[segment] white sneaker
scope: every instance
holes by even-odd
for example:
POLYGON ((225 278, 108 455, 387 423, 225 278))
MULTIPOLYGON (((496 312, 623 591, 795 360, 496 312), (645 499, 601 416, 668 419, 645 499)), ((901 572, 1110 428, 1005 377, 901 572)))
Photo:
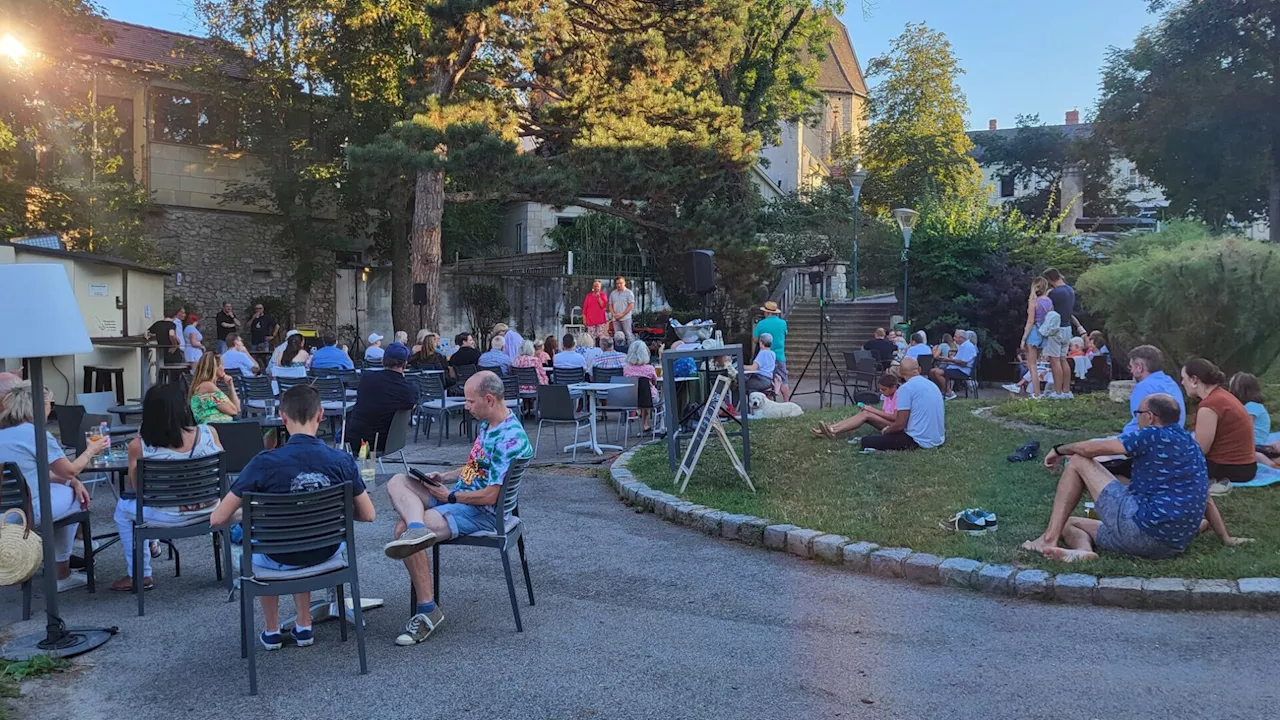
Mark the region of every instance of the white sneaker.
POLYGON ((1021 394, 1021 390, 1018 385, 1014 384, 1004 384, 1000 387, 1011 393, 1016 395, 1021 394))
POLYGON ((1220 481, 1214 482, 1209 486, 1209 494, 1212 496, 1222 496, 1228 494, 1231 489, 1231 483, 1228 481, 1220 481))
POLYGON ((1059 395, 1059 399, 1073 399, 1075 394, 1069 391, 1059 395))
POLYGON ((57 591, 59 593, 73 589, 86 586, 87 584, 87 578, 84 573, 73 571, 67 578, 57 580, 57 591))
POLYGON ((1058 393, 1054 392, 1047 392, 1042 395, 1042 398, 1046 399, 1051 400, 1061 399, 1061 397, 1058 393))
POLYGON ((944 396, 944 400, 953 400, 957 398, 957 394, 953 392, 949 392, 944 396))

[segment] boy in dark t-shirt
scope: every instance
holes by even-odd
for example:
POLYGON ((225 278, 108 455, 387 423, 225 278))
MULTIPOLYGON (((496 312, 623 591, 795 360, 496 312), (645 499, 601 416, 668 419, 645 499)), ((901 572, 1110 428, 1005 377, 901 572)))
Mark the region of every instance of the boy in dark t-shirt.
MULTIPOLYGON (((354 520, 371 523, 375 518, 375 510, 352 456, 331 448, 314 436, 324 416, 319 393, 312 386, 296 386, 285 392, 281 398, 280 411, 284 424, 290 435, 289 441, 277 449, 260 453, 247 464, 211 516, 211 525, 220 526, 230 523, 239 509, 245 492, 284 493, 312 491, 350 482, 353 486, 354 520)), ((323 563, 343 551, 341 544, 313 551, 271 555, 252 553, 252 564, 257 567, 272 570, 289 570, 323 563)), ((279 600, 277 596, 260 596, 265 628, 260 637, 261 643, 266 650, 278 650, 282 645, 278 614, 279 600)), ((299 647, 313 644, 309 593, 296 593, 293 597, 298 614, 293 636, 299 647)))

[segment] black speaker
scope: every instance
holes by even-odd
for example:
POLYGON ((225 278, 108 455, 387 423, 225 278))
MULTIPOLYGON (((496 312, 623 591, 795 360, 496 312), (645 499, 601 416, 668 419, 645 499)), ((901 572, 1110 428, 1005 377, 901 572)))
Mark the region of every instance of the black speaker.
POLYGON ((413 286, 413 304, 416 306, 422 306, 427 304, 427 285, 424 283, 415 283, 413 286))
POLYGON ((713 292, 716 288, 714 252, 709 250, 693 250, 688 253, 685 263, 686 267, 686 283, 690 291, 695 294, 704 294, 713 292))

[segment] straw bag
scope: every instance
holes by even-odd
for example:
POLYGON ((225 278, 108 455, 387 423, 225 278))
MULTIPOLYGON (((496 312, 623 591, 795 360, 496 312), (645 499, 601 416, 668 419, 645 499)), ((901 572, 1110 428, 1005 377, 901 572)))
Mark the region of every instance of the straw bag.
POLYGON ((31 578, 40 566, 43 558, 42 539, 31 527, 27 512, 14 508, 0 514, 0 585, 19 585, 31 578), (21 518, 21 523, 13 523, 8 520, 13 514, 21 518))

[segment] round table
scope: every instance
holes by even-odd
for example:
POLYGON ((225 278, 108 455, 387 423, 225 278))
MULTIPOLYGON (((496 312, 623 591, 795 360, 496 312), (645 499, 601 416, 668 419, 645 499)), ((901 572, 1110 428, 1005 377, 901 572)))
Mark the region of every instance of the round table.
POLYGON ((142 416, 142 405, 139 403, 133 404, 125 403, 127 404, 118 405, 108 408, 108 412, 119 416, 122 422, 127 422, 129 417, 135 415, 142 416))

